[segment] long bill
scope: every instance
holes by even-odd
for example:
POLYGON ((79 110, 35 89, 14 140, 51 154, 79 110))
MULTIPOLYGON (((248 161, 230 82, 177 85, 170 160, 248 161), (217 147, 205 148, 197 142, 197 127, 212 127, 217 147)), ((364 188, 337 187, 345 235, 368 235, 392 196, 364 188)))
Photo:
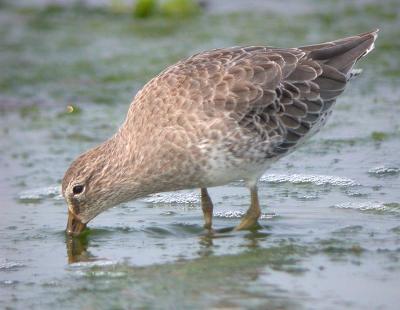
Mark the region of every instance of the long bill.
POLYGON ((79 236, 86 227, 86 223, 82 223, 69 209, 68 214, 68 218, 66 232, 69 236, 79 236))

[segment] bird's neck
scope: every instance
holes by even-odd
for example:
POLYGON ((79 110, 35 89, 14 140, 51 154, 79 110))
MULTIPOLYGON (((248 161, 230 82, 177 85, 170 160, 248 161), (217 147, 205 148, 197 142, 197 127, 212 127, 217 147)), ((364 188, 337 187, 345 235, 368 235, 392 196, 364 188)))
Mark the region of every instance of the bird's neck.
POLYGON ((112 180, 111 184, 112 190, 118 194, 118 203, 129 201, 153 193, 158 190, 153 188, 154 181, 153 175, 148 175, 148 170, 144 168, 148 166, 148 157, 145 150, 137 145, 137 133, 124 126, 123 125, 113 137, 106 141, 99 147, 102 149, 99 153, 104 154, 103 162, 109 167, 106 175, 112 180))

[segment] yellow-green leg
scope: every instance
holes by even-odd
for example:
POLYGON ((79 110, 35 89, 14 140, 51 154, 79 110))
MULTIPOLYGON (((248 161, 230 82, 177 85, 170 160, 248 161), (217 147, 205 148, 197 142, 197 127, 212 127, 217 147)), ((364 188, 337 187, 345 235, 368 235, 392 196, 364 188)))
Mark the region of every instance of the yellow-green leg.
POLYGON ((256 186, 250 188, 251 196, 251 202, 250 206, 245 215, 242 219, 240 223, 240 224, 235 227, 235 230, 247 230, 253 228, 258 225, 258 220, 261 214, 261 212, 259 204, 258 194, 258 190, 256 186))
POLYGON ((213 205, 210 197, 208 193, 207 188, 201 188, 201 205, 204 217, 204 228, 209 229, 211 229, 212 225, 213 209, 213 205))

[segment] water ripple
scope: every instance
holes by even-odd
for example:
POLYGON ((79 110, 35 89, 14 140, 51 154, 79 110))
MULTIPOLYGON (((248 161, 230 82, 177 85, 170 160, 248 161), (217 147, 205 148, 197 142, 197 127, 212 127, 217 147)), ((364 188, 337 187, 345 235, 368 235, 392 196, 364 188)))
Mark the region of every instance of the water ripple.
POLYGON ((0 262, 0 271, 4 271, 15 270, 19 268, 23 267, 26 265, 17 262, 11 261, 2 261, 4 262, 0 262))
POLYGON ((392 175, 396 175, 400 173, 400 168, 396 167, 384 166, 385 165, 381 166, 380 166, 372 168, 367 172, 370 174, 376 176, 383 176, 392 175))
POLYGON ((39 202, 44 199, 52 198, 56 200, 62 200, 63 198, 61 194, 61 191, 59 186, 53 186, 49 187, 33 189, 22 192, 18 195, 18 199, 22 202, 27 202, 34 203, 39 202))

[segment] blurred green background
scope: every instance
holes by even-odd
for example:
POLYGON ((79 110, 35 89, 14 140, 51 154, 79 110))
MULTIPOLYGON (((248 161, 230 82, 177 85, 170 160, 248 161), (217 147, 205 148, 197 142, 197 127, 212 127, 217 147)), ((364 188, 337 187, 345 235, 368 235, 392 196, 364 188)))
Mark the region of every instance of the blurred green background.
POLYGON ((112 104, 129 102, 137 89, 168 65, 199 51, 220 47, 238 45, 264 45, 288 47, 309 44, 375 29, 381 28, 380 37, 378 42, 379 54, 372 53, 367 64, 372 64, 381 77, 398 77, 400 73, 398 56, 400 31, 398 17, 399 6, 397 1, 317 1, 309 0, 285 2, 275 1, 251 1, 245 5, 246 1, 204 1, 199 4, 193 0, 171 0, 167 1, 141 0, 134 4, 122 0, 104 1, 69 1, 3 1, 1 3, 0 28, 1 56, 0 91, 2 96, 29 99, 40 98, 56 102, 91 102, 112 104))

